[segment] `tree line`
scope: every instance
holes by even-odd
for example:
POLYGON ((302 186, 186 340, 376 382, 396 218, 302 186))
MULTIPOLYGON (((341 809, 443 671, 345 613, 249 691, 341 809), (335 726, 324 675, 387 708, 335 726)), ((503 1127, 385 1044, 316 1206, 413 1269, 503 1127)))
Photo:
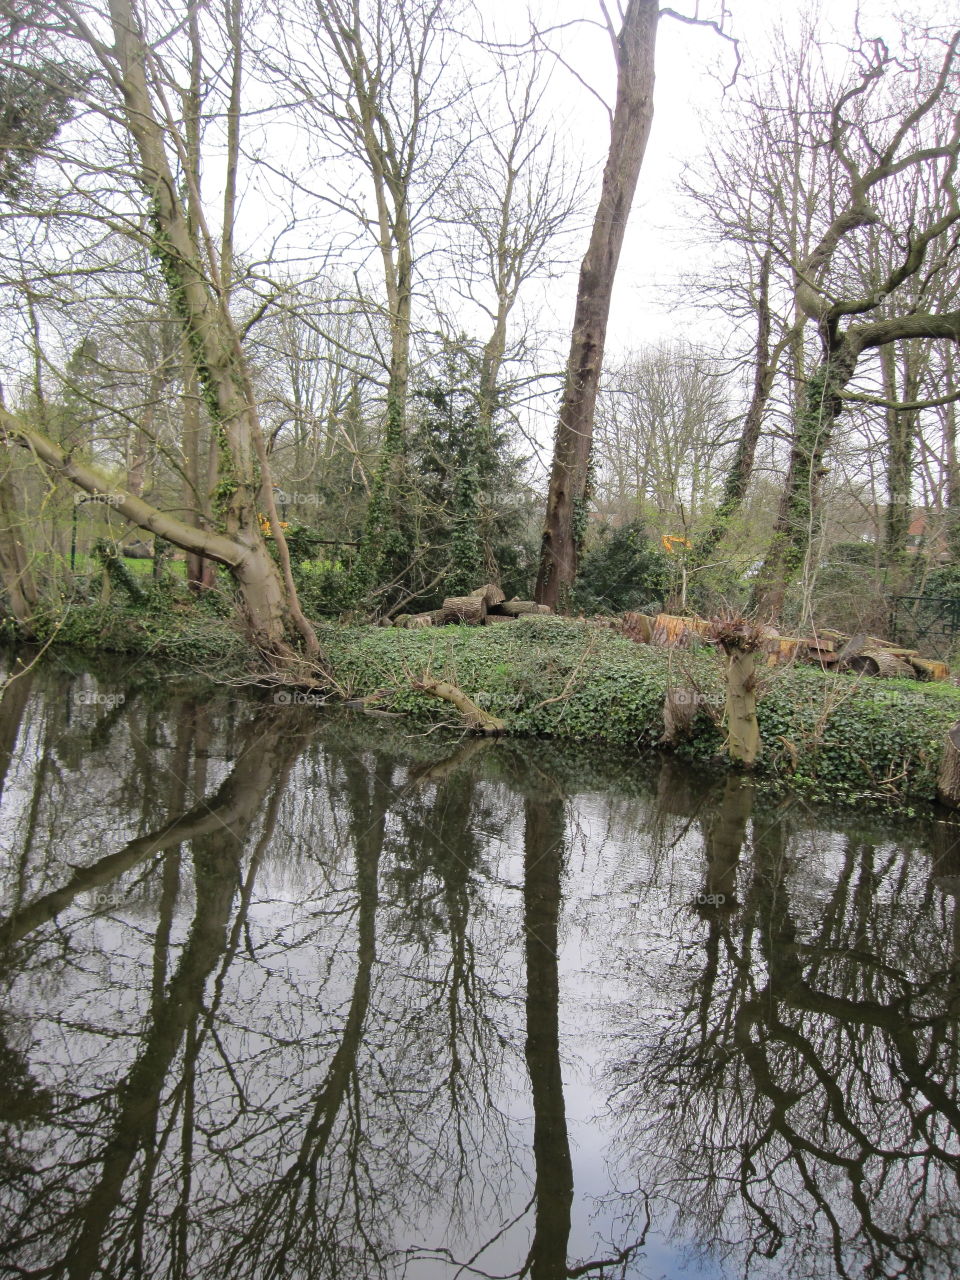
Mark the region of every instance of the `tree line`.
POLYGON ((126 521, 181 549, 196 593, 227 583, 255 644, 274 662, 322 666, 305 566, 322 579, 329 609, 375 616, 494 578, 563 610, 578 606, 578 573, 602 512, 678 534, 684 581, 724 588, 736 563, 743 603, 766 618, 809 607, 825 535, 839 504, 861 504, 874 517, 885 566, 905 569, 914 505, 941 512, 949 555, 958 547, 954 346, 960 333, 957 287, 958 32, 946 22, 898 23, 881 36, 855 29, 839 52, 813 16, 780 33, 774 66, 736 34, 736 13, 686 14, 636 0, 595 16, 612 50, 610 141, 596 199, 550 112, 557 76, 570 76, 558 33, 530 24, 522 39, 500 39, 460 0, 277 0, 255 8, 237 0, 150 5, 43 0, 0 7, 0 267, 6 336, 3 476, 0 480, 0 570, 11 614, 27 627, 75 540, 79 506, 116 530, 126 521), (702 25, 716 42, 724 83, 707 148, 686 168, 682 206, 697 237, 713 246, 709 267, 684 281, 682 304, 703 306, 720 321, 715 345, 685 340, 631 355, 621 342, 604 358, 611 298, 655 108, 656 41, 662 21, 702 25), (543 292, 582 255, 572 327, 565 341, 541 321, 543 292), (558 397, 551 462, 542 443, 558 397), (756 561, 743 579, 743 548, 756 561))

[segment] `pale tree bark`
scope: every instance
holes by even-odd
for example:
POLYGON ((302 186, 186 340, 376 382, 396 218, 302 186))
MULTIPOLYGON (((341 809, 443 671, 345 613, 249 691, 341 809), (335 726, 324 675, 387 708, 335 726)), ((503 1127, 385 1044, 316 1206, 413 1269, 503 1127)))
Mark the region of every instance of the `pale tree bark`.
POLYGON ((39 600, 39 592, 29 562, 24 537, 22 504, 11 476, 9 458, 2 458, 3 470, 0 476, 0 581, 5 591, 11 612, 17 623, 29 633, 35 611, 39 600))
POLYGON ((571 342, 555 442, 535 599, 556 609, 565 609, 576 574, 588 498, 590 460, 593 436, 593 421, 612 293, 625 231, 653 118, 654 61, 659 12, 657 0, 629 0, 620 32, 614 41, 617 66, 617 96, 612 120, 610 146, 603 174, 601 195, 588 248, 581 266, 571 342))

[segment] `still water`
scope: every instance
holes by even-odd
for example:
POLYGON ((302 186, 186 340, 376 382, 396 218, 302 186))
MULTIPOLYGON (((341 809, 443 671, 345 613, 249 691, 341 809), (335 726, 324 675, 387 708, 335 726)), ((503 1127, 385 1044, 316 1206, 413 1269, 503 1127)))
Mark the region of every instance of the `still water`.
POLYGON ((960 829, 934 817, 912 823, 814 810, 793 799, 767 803, 741 778, 702 775, 674 762, 573 747, 417 733, 401 720, 317 709, 67 668, 62 659, 13 680, 0 702, 2 917, 0 921, 0 1274, 7 1276, 441 1280, 520 1277, 948 1277, 960 1274, 958 1019, 960 1015, 960 829))

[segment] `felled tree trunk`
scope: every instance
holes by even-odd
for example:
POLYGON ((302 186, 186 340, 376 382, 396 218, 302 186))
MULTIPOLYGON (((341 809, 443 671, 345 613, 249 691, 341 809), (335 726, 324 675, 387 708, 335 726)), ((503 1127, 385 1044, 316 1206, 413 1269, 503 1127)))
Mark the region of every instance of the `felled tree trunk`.
POLYGON ((506 731, 505 721, 492 716, 474 703, 471 699, 454 685, 428 677, 424 677, 411 683, 414 689, 450 703, 461 713, 467 726, 477 732, 487 734, 500 734, 506 731))
POLYGON ((470 596, 463 597, 448 597, 442 602, 443 623, 458 622, 476 626, 482 625, 487 613, 487 605, 484 597, 470 596))

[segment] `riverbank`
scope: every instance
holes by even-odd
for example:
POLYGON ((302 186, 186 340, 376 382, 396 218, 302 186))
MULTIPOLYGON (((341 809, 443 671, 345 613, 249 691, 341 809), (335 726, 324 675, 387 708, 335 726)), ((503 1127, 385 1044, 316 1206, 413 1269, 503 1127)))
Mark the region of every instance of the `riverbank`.
MULTIPOLYGON (((710 649, 690 653, 637 644, 608 629, 589 622, 542 617, 486 628, 450 627, 413 630, 319 623, 317 633, 339 687, 337 699, 366 700, 367 708, 404 717, 415 725, 461 727, 456 709, 413 688, 424 676, 449 681, 487 712, 503 720, 509 735, 604 743, 644 751, 667 747, 686 761, 723 761, 723 672, 720 658, 710 649), (669 691, 676 712, 674 740, 665 744, 664 704, 669 691)), ((960 689, 950 684, 859 678, 801 666, 760 670, 758 714, 763 750, 755 774, 766 786, 790 788, 810 798, 832 802, 885 804, 935 801, 937 775, 947 732, 960 717, 960 689)), ((49 639, 93 656, 111 652, 196 671, 215 681, 256 680, 254 656, 229 620, 199 611, 126 614, 113 606, 76 606, 49 639)), ((284 689, 265 693, 280 704, 321 698, 284 689)))

